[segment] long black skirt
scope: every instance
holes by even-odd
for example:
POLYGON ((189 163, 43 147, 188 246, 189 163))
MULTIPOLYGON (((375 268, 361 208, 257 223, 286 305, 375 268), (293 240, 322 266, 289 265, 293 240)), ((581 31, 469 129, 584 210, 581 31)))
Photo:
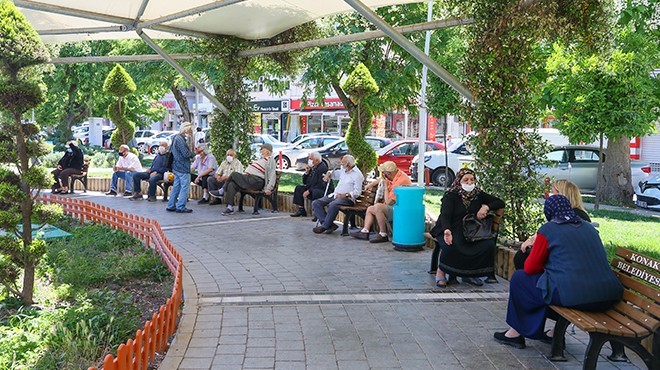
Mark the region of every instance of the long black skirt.
POLYGON ((494 273, 494 262, 496 243, 495 239, 483 240, 475 242, 471 242, 457 243, 455 239, 452 245, 447 245, 441 237, 439 242, 441 249, 438 265, 441 270, 453 276, 464 277, 480 277, 490 275, 494 273))

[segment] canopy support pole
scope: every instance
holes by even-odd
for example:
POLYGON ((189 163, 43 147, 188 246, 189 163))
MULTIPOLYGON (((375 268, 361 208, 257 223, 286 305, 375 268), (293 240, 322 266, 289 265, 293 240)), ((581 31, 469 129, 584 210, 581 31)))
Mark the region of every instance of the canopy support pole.
POLYGON ((221 111, 228 116, 230 111, 212 94, 180 65, 172 58, 146 34, 144 33, 142 29, 138 29, 136 32, 148 45, 166 61, 201 93, 208 98, 210 102, 216 106, 221 111))
POLYGON ((407 39, 399 32, 377 15, 374 11, 358 0, 343 0, 373 24, 384 33, 421 63, 426 66, 436 75, 470 102, 473 103, 474 99, 473 95, 468 88, 431 58, 422 51, 413 43, 407 39))

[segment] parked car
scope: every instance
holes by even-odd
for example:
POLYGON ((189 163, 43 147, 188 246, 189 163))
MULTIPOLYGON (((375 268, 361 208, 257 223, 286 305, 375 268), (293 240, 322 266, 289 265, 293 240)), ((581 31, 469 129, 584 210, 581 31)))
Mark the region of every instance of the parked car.
POLYGON ((291 144, 294 144, 302 140, 303 139, 310 137, 319 136, 332 136, 332 134, 324 132, 315 132, 311 133, 301 134, 295 137, 291 142, 291 144))
MULTIPOLYGON (((445 150, 435 150, 424 153, 424 166, 429 169, 430 175, 429 181, 434 185, 439 186, 450 186, 455 178, 455 175, 461 167, 462 157, 469 157, 470 153, 467 147, 465 139, 455 143, 446 150, 447 158, 447 173, 445 176, 445 150)), ((412 160, 409 172, 412 181, 417 181, 418 173, 418 165, 419 155, 415 155, 412 160)))
MULTIPOLYGON (((348 147, 344 138, 318 149, 323 161, 327 164, 329 168, 333 168, 338 165, 342 156, 349 153, 348 147)), ((391 140, 386 138, 366 136, 365 139, 369 145, 371 145, 375 152, 391 143, 391 140)), ((299 157, 296 162, 296 170, 304 170, 307 160, 307 154, 299 157)))
POLYGON ((291 144, 282 142, 277 139, 271 135, 267 134, 252 134, 252 144, 250 145, 254 158, 258 157, 261 145, 267 143, 272 145, 273 149, 273 155, 281 148, 286 147, 291 144))
POLYGON ((660 211, 660 174, 653 174, 646 176, 635 185, 635 202, 637 206, 644 208, 652 209, 660 211))
POLYGON ((303 156, 307 156, 310 152, 343 139, 342 137, 336 136, 310 136, 300 140, 294 144, 274 150, 273 154, 279 161, 279 152, 282 151, 282 169, 288 169, 293 164, 292 160, 303 156))
MULTIPOLYGON (((387 161, 391 161, 395 163, 399 169, 408 175, 410 175, 410 167, 414 156, 418 154, 419 143, 417 140, 409 139, 405 139, 407 140, 395 141, 377 151, 379 165, 387 161)), ((435 141, 425 141, 426 146, 425 151, 444 150, 444 145, 435 141)))
MULTIPOLYGON (((596 188, 599 154, 599 148, 590 146, 578 145, 566 145, 555 147, 546 157, 554 162, 554 166, 547 168, 543 168, 539 171, 549 178, 569 180, 577 185, 581 191, 588 192, 595 192, 596 188)), ((631 160, 631 172, 632 184, 638 184, 641 179, 645 177, 645 169, 648 165, 643 162, 631 160)), ((607 155, 605 150, 603 161, 605 162, 607 155)))
POLYGON ((148 150, 149 153, 154 155, 157 154, 159 145, 161 141, 166 141, 171 146, 171 138, 180 131, 162 131, 152 136, 147 140, 143 146, 144 150, 148 150))
POLYGON ((136 130, 134 134, 134 138, 136 142, 137 147, 139 151, 146 151, 143 147, 146 142, 153 136, 159 133, 161 131, 151 130, 136 130))

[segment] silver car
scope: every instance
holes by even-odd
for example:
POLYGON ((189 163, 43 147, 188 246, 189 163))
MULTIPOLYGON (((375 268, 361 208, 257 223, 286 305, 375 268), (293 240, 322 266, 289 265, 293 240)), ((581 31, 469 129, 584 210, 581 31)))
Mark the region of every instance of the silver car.
POLYGON ((293 145, 279 149, 274 154, 279 160, 279 151, 282 151, 282 167, 286 169, 292 166, 294 161, 298 158, 304 155, 306 157, 311 152, 325 146, 336 142, 343 139, 341 136, 310 136, 300 140, 293 145))
MULTIPOLYGON (((546 155, 546 158, 554 162, 554 166, 540 170, 549 178, 569 180, 577 185, 582 191, 589 192, 595 192, 598 171, 599 151, 598 147, 575 145, 567 145, 563 146, 558 146, 546 155)), ((633 184, 637 184, 644 175, 642 168, 645 164, 638 161, 631 161, 631 175, 633 184)), ((604 153, 604 161, 606 157, 606 153, 604 153)))

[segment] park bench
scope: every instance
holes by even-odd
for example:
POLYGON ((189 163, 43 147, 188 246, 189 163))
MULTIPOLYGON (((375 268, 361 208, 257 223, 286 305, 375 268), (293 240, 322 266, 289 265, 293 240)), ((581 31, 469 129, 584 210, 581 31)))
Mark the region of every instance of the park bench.
POLYGON ((355 217, 359 216, 364 219, 366 215, 366 211, 368 207, 374 204, 376 193, 376 188, 372 187, 371 189, 364 189, 362 193, 357 198, 353 206, 340 206, 339 209, 344 215, 344 220, 341 235, 345 236, 349 235, 349 223, 352 228, 357 227, 355 217))
POLYGON ((69 193, 74 195, 74 186, 76 181, 78 181, 82 184, 83 188, 83 192, 86 193, 87 189, 88 181, 88 174, 90 163, 90 158, 84 158, 84 164, 82 168, 82 173, 79 175, 71 175, 69 182, 69 193))
POLYGON ((243 212, 243 203, 245 196, 249 195, 254 198, 254 203, 253 214, 259 214, 258 210, 262 207, 262 199, 268 199, 271 205, 273 213, 278 212, 278 189, 280 178, 282 171, 276 170, 276 177, 274 186, 270 195, 266 195, 262 190, 240 190, 240 197, 238 205, 238 212, 243 212))
POLYGON ((155 185, 159 188, 160 188, 163 193, 163 197, 162 201, 164 201, 164 202, 168 200, 168 193, 170 188, 173 184, 173 182, 170 182, 164 179, 162 180, 158 180, 155 185))
POLYGON ((605 312, 587 312, 559 306, 549 306, 558 315, 553 337, 550 359, 554 361, 567 361, 563 353, 565 345, 564 337, 567 328, 570 323, 589 334, 589 341, 584 358, 583 369, 595 369, 600 352, 604 343, 610 341, 613 353, 607 358, 614 362, 626 361, 624 347, 628 347, 639 355, 649 369, 660 369, 660 261, 651 258, 624 248, 618 248, 611 265, 624 289, 623 299, 605 312), (651 352, 642 344, 642 340, 652 337, 651 352))
MULTIPOLYGON (((504 212, 504 208, 502 208, 492 212, 494 217, 493 218, 492 230, 495 237, 497 237, 501 220, 503 216, 504 212)), ((424 234, 425 238, 430 239, 433 243, 437 242, 437 239, 433 237, 430 233, 431 232, 425 232, 424 234)))

